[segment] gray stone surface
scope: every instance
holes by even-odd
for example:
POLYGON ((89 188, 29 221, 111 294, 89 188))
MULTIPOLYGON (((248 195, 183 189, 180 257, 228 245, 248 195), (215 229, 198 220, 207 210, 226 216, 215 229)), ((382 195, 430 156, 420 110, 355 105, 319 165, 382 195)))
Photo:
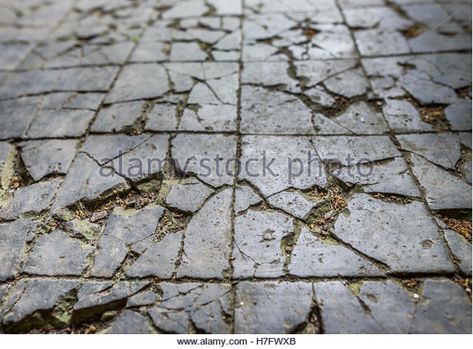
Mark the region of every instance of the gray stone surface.
POLYGON ((13 197, 4 207, 0 209, 0 218, 7 219, 13 219, 22 214, 38 214, 48 209, 58 188, 62 181, 61 179, 54 179, 50 181, 41 182, 25 187, 17 189, 14 193, 13 197))
POLYGON ((415 297, 393 281, 365 281, 355 287, 345 286, 342 282, 336 281, 315 283, 315 289, 316 296, 321 308, 321 312, 327 333, 469 333, 471 325, 471 305, 464 290, 458 285, 447 279, 426 279, 423 283, 423 292, 415 297), (345 307, 338 307, 341 299, 345 307))
POLYGON ((455 103, 448 106, 445 110, 445 116, 450 124, 450 128, 454 131, 466 131, 471 130, 472 126, 472 109, 470 101, 463 101, 461 102, 455 103))
POLYGON ((349 137, 342 136, 338 137, 314 137, 313 141, 315 148, 321 159, 337 164, 348 166, 361 163, 372 162, 378 161, 400 156, 402 155, 392 142, 387 136, 359 137, 349 137))
POLYGON ((92 275, 102 277, 109 277, 113 276, 130 251, 138 253, 142 253, 150 246, 158 228, 158 223, 164 211, 163 207, 150 205, 141 210, 124 210, 120 208, 115 209, 108 219, 98 245, 98 251, 94 259, 94 264, 91 271, 92 275))
POLYGON ((200 181, 193 179, 181 181, 172 186, 169 193, 166 197, 166 204, 170 206, 178 209, 183 211, 194 212, 200 209, 205 200, 211 195, 212 191, 209 187, 203 184, 200 181))
POLYGON ((53 208, 55 210, 74 204, 81 200, 90 201, 98 198, 99 196, 112 190, 123 189, 127 187, 126 181, 121 177, 114 173, 110 175, 104 176, 103 173, 110 174, 108 170, 101 174, 101 167, 92 159, 84 153, 80 153, 76 158, 57 195, 53 208))
POLYGON ((42 110, 38 111, 28 130, 27 135, 32 138, 60 137, 79 137, 85 134, 90 122, 94 116, 94 112, 89 110, 68 110, 42 110))
POLYGON ((129 103, 124 103, 114 104, 101 110, 97 116, 91 128, 92 132, 118 132, 126 130, 130 130, 141 115, 143 104, 142 102, 131 102, 129 103))
POLYGON ((409 151, 421 156, 433 163, 448 169, 454 169, 461 156, 460 149, 460 141, 456 135, 452 134, 442 134, 406 135, 402 135, 397 137, 403 150, 409 151))
POLYGON ((285 191, 273 195, 268 198, 268 202, 274 207, 279 208, 292 215, 299 218, 304 219, 309 213, 313 208, 317 206, 317 202, 312 201, 306 198, 302 193, 293 191, 285 191))
POLYGON ((461 271, 466 275, 471 275, 472 271, 472 247, 470 243, 462 236, 454 231, 449 229, 444 229, 445 238, 452 253, 457 260, 461 271))
POLYGON ((24 319, 38 311, 52 311, 60 299, 65 296, 79 285, 79 281, 69 280, 57 280, 35 279, 23 279, 17 283, 7 299, 5 300, 0 311, 2 324, 12 324, 20 321, 24 319))
POLYGON ((177 272, 177 277, 223 278, 225 273, 230 266, 228 259, 230 252, 231 230, 231 210, 232 190, 226 189, 211 197, 201 209, 192 218, 184 234, 184 251, 181 263, 177 272))
POLYGON ((130 282, 125 281, 114 283, 107 281, 90 281, 82 284, 81 285, 77 293, 77 302, 74 304, 73 311, 84 311, 122 301, 126 301, 127 299, 140 291, 150 283, 144 281, 130 282))
POLYGON ((154 243, 149 247, 144 252, 131 266, 127 271, 126 274, 131 277, 138 277, 155 276, 163 279, 170 278, 173 274, 177 262, 182 240, 182 232, 178 233, 168 234, 156 243, 154 243))
POLYGON ((290 188, 307 189, 317 185, 324 187, 327 182, 325 170, 309 138, 305 137, 271 136, 246 136, 242 138, 242 152, 241 159, 242 167, 239 175, 239 179, 248 181, 258 188, 266 197, 276 193, 290 188))
POLYGON ((338 167, 333 170, 332 174, 344 182, 349 185, 362 185, 365 192, 393 194, 420 197, 420 191, 416 186, 413 179, 410 174, 406 163, 402 157, 395 157, 371 163, 362 163, 344 167, 338 167))
POLYGON ((467 230, 471 208, 471 2, 461 0, 143 0, 24 0, 0 10, 0 332, 119 333, 471 333, 471 245, 467 230), (443 221, 448 217, 462 217, 462 236, 443 221))
POLYGON ((251 206, 255 205, 261 202, 261 198, 258 195, 250 186, 246 185, 240 185, 236 187, 235 196, 235 213, 240 213, 247 210, 251 206))
POLYGON ((0 280, 3 281, 13 278, 16 274, 26 247, 26 243, 32 239, 36 226, 31 220, 16 220, 15 222, 5 223, 0 223, 0 280))
POLYGON ((150 309, 149 313, 156 327, 161 331, 168 333, 190 333, 192 329, 207 333, 218 333, 223 334, 231 332, 231 327, 224 319, 230 315, 231 307, 231 290, 230 285, 215 283, 211 284, 189 283, 174 284, 166 283, 159 284, 162 294, 161 300, 158 305, 150 309))
POLYGON ((282 239, 293 233, 294 227, 293 221, 291 217, 277 212, 262 212, 250 210, 235 219, 235 232, 233 254, 234 261, 233 262, 234 271, 233 276, 237 278, 253 277, 264 278, 278 277, 284 274, 285 253, 282 249, 282 239))
POLYGON ((290 274, 302 277, 318 277, 341 276, 349 277, 356 276, 373 276, 382 275, 383 271, 377 267, 374 263, 354 252, 348 248, 329 239, 323 239, 314 235, 307 228, 303 227, 297 242, 292 251, 290 264, 288 269, 290 274))
POLYGON ((117 318, 113 323, 109 330, 105 333, 116 334, 148 334, 155 333, 150 323, 149 324, 150 320, 145 316, 137 312, 130 310, 124 310, 117 318))
POLYGON ((310 316, 313 303, 313 289, 312 284, 299 282, 294 283, 282 282, 278 283, 274 282, 262 282, 258 283, 246 282, 241 282, 237 284, 236 293, 235 328, 235 333, 250 333, 254 334, 277 333, 283 334, 291 332, 308 321, 310 316), (286 297, 289 293, 291 297, 286 297))
POLYGON ((165 70, 162 66, 154 64, 139 64, 135 65, 130 65, 125 67, 119 76, 106 100, 107 103, 130 101, 146 98, 155 98, 161 96, 169 90, 169 86, 168 77, 165 70))
POLYGON ((63 232, 59 230, 55 230, 49 234, 40 236, 36 241, 34 246, 23 268, 23 272, 35 275, 62 276, 81 275, 87 265, 86 260, 88 255, 92 253, 92 247, 84 245, 78 240, 73 239, 69 237, 63 232))
POLYGON ((413 172, 426 192, 426 199, 430 207, 434 210, 457 209, 471 209, 471 186, 459 178, 431 163, 418 155, 412 154, 411 159, 413 166, 413 172))
POLYGON ((365 194, 356 194, 348 203, 346 213, 339 216, 336 221, 334 234, 349 245, 374 259, 387 265, 392 272, 443 272, 452 271, 453 267, 449 259, 443 242, 440 237, 438 229, 421 202, 414 202, 402 204, 387 202, 373 198, 365 194), (410 218, 414 214, 416 218, 414 222, 410 218))
POLYGON ((21 150, 21 157, 31 177, 35 180, 39 180, 47 175, 58 174, 66 174, 75 156, 78 142, 74 140, 48 140, 44 141, 30 141, 23 144, 21 150))
POLYGON ((200 180, 213 186, 219 186, 232 183, 235 163, 236 146, 234 137, 225 135, 218 135, 212 136, 200 134, 183 134, 175 137, 172 141, 171 152, 177 169, 184 173, 191 173, 196 175, 200 180))

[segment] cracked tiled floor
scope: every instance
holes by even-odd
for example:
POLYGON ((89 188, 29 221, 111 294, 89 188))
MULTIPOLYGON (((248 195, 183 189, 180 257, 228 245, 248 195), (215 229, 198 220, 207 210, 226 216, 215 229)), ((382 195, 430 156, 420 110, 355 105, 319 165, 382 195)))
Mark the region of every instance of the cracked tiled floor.
POLYGON ((171 333, 471 333, 471 2, 459 0, 22 0, 0 7, 0 332, 171 333))

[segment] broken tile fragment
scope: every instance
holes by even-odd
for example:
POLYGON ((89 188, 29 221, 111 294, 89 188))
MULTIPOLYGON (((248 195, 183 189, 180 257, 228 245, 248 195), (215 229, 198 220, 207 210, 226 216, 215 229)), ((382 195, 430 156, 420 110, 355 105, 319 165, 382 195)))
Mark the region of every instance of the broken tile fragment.
POLYGON ((240 213, 247 210, 251 206, 255 205, 261 202, 261 199, 250 186, 246 185, 238 185, 235 194, 235 213, 239 214, 240 213))
POLYGON ((159 286, 162 291, 161 301, 154 307, 149 310, 149 314, 158 329, 166 333, 189 333, 195 331, 206 333, 212 333, 223 334, 231 332, 231 325, 227 320, 231 315, 231 290, 230 285, 226 284, 212 283, 183 283, 179 284, 161 283, 159 286))
POLYGON ((460 141, 458 137, 454 134, 446 133, 438 133, 434 134, 423 134, 401 135, 397 136, 402 149, 415 153, 423 157, 431 162, 441 166, 445 168, 454 169, 461 156, 460 141))
POLYGON ((202 205, 212 192, 212 189, 197 180, 193 179, 187 180, 185 179, 171 186, 171 189, 165 200, 168 206, 184 211, 195 212, 200 209, 202 205))
POLYGON ((285 253, 282 242, 284 239, 294 232, 293 218, 278 212, 265 212, 250 210, 240 216, 236 217, 235 222, 235 232, 233 254, 233 277, 238 278, 257 277, 261 278, 278 277, 284 275, 285 253))
POLYGON ((199 211, 193 216, 184 233, 184 251, 180 265, 177 273, 177 277, 223 278, 229 266, 229 260, 231 235, 231 213, 232 189, 226 189, 211 197, 199 211))
POLYGON ((236 293, 235 326, 235 333, 252 333, 256 334, 275 333, 292 333, 303 325, 308 322, 312 310, 313 296, 312 284, 300 282, 241 282, 237 284, 236 293))
POLYGON ((17 189, 14 193, 12 198, 4 207, 0 207, 0 218, 7 219, 13 219, 23 214, 38 214, 48 209, 54 198, 54 196, 59 186, 62 182, 62 180, 58 178, 49 181, 41 182, 17 189))
POLYGON ((141 277, 154 276, 163 279, 171 278, 172 276, 177 262, 182 240, 182 232, 177 232, 179 233, 167 234, 159 241, 150 245, 144 252, 130 267, 126 272, 127 276, 132 277, 141 277))
POLYGON ((85 154, 82 153, 77 156, 68 173, 58 193, 52 210, 55 211, 58 209, 63 208, 76 203, 81 200, 90 201, 96 199, 100 196, 115 190, 119 190, 127 187, 125 180, 121 177, 115 174, 110 174, 110 172, 102 172, 102 168, 93 160, 85 154))
POLYGON ((347 277, 362 276, 373 276, 382 275, 383 271, 372 262, 365 258, 355 253, 346 247, 333 241, 314 236, 307 228, 303 227, 299 237, 292 251, 291 260, 289 267, 289 274, 304 277, 316 277, 343 276, 347 277))
POLYGON ((111 334, 146 334, 155 333, 150 323, 150 320, 145 316, 135 311, 129 310, 123 310, 119 315, 112 324, 110 328, 105 332, 111 334))
MULTIPOLYGON (((61 300, 65 296, 79 286, 79 282, 74 280, 24 279, 18 281, 9 297, 5 301, 0 310, 2 323, 11 325, 25 319, 36 312, 51 313, 61 300)), ((60 317, 58 320, 61 321, 60 317)))
POLYGON ((164 212, 163 207, 151 205, 139 210, 125 210, 121 208, 116 208, 107 221, 101 238, 98 245, 98 249, 91 272, 92 276, 108 277, 112 277, 125 259, 127 255, 130 251, 141 253, 150 245, 157 230, 159 220, 164 212))
POLYGON ((349 202, 345 213, 341 214, 336 220, 334 234, 343 241, 364 254, 387 265, 392 272, 448 272, 454 269, 448 258, 445 245, 439 235, 438 229, 420 201, 403 204, 385 202, 365 194, 356 194, 349 202), (410 219, 414 214, 416 218, 415 222, 410 219))
POLYGON ((35 181, 39 180, 46 176, 54 174, 66 174, 75 156, 78 142, 74 140, 47 140, 43 141, 31 141, 23 143, 21 150, 21 156, 28 172, 35 181))
POLYGON ((317 202, 309 201, 301 192, 291 191, 285 191, 273 195, 268 198, 268 202, 273 206, 279 208, 292 215, 301 219, 305 218, 313 208, 317 206, 317 202))
POLYGON ((413 172, 420 184, 426 190, 426 199, 430 207, 434 210, 463 209, 471 209, 471 186, 459 178, 426 160, 422 157, 415 154, 411 154, 413 172))
POLYGON ((81 275, 87 265, 86 260, 89 254, 92 253, 92 248, 83 244, 78 240, 72 239, 63 232, 58 229, 49 234, 40 236, 37 240, 27 260, 23 269, 25 273, 36 275, 61 276, 81 275))
POLYGON ((36 224, 29 220, 20 220, 8 223, 0 223, 0 280, 3 281, 12 278, 16 275, 21 260, 26 248, 26 243, 32 239, 36 226, 36 224))
POLYGON ((126 304, 126 299, 137 293, 148 285, 148 282, 133 282, 123 281, 115 283, 107 281, 89 281, 81 284, 77 294, 77 301, 72 309, 77 312, 86 312, 95 308, 100 309, 100 307, 105 307, 116 302, 122 302, 126 304))
POLYGON ((143 106, 143 102, 131 102, 129 103, 124 103, 114 104, 101 110, 98 114, 91 128, 91 132, 117 132, 131 130, 138 119, 140 117, 143 106))

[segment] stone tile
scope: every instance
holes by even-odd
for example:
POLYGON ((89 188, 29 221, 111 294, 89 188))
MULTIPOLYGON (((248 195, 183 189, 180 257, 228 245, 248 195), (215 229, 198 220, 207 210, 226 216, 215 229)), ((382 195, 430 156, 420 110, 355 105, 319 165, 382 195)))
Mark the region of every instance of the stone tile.
POLYGON ((410 174, 406 163, 402 157, 395 157, 371 163, 362 163, 350 166, 335 168, 331 173, 340 180, 349 185, 362 185, 365 192, 403 195, 416 197, 420 197, 420 192, 416 186, 414 181, 410 174))
POLYGON ((235 193, 235 198, 234 209, 236 214, 240 213, 247 210, 251 206, 256 205, 262 201, 261 199, 250 186, 246 185, 237 185, 235 193))
POLYGON ((235 230, 233 254, 233 266, 234 270, 233 275, 234 278, 248 278, 252 277, 265 278, 275 278, 284 275, 285 255, 282 246, 282 241, 294 232, 295 227, 292 218, 279 212, 270 212, 256 211, 251 209, 242 215, 235 218, 235 230))
POLYGON ((75 156, 77 149, 78 141, 74 140, 47 140, 43 141, 32 141, 26 142, 21 145, 21 157, 30 176, 37 181, 48 175, 62 174, 66 174, 75 156))
MULTIPOLYGON (((110 175, 104 176, 100 166, 86 154, 80 153, 76 158, 59 191, 52 209, 54 211, 74 204, 80 201, 92 201, 98 198, 102 195, 110 194, 114 190, 123 190, 128 186, 124 179, 116 175, 110 175)), ((107 175, 109 172, 105 172, 107 175)))
POLYGON ((471 84, 470 67, 464 63, 470 60, 469 54, 453 54, 448 53, 444 54, 375 58, 361 60, 372 85, 374 94, 382 98, 411 96, 422 105, 439 104, 448 104, 457 102, 459 98, 455 91, 471 84))
POLYGON ((96 111, 100 107, 105 95, 104 93, 96 93, 92 92, 88 93, 78 93, 74 92, 70 93, 66 92, 59 92, 57 93, 52 93, 45 96, 44 97, 41 102, 41 108, 44 109, 80 109, 80 110, 84 109, 96 111))
POLYGON ((239 180, 246 180, 259 189, 263 195, 268 196, 290 188, 302 189, 307 189, 317 185, 323 187, 326 185, 327 181, 324 169, 309 138, 305 137, 271 136, 243 136, 241 147, 242 151, 241 162, 241 169, 239 175, 239 180))
POLYGON ((32 239, 34 232, 36 228, 36 224, 29 220, 18 220, 8 223, 0 223, 0 280, 3 281, 13 278, 17 272, 23 255, 26 251, 26 243, 32 239))
POLYGON ((87 313, 87 312, 92 313, 93 309, 107 306, 116 302, 123 301, 137 293, 147 286, 150 283, 142 281, 132 282, 123 281, 115 283, 107 281, 89 281, 82 284, 81 285, 77 293, 77 301, 73 307, 73 311, 87 313))
POLYGON ((398 132, 427 131, 433 131, 432 125, 430 125, 422 120, 418 111, 411 102, 403 100, 391 99, 387 99, 383 108, 383 112, 390 127, 394 132, 398 132))
POLYGON ((352 333, 407 333, 414 311, 414 307, 406 292, 399 286, 391 281, 383 282, 361 282, 359 293, 354 292, 340 281, 325 282, 315 283, 315 292, 318 303, 321 309, 321 315, 326 333, 335 333, 339 334, 352 333))
POLYGON ((17 138, 23 137, 30 123, 34 116, 39 100, 38 98, 32 97, 27 98, 23 98, 12 100, 0 101, 0 120, 2 124, 2 128, 0 130, 0 139, 17 138))
POLYGON ((73 239, 63 232, 58 229, 49 234, 40 236, 37 240, 23 268, 23 272, 35 275, 61 276, 80 275, 87 266, 86 262, 88 255, 92 253, 92 247, 82 244, 79 240, 73 239))
POLYGON ((260 87, 243 86, 242 91, 241 131, 244 133, 269 134, 286 134, 290 133, 297 134, 314 134, 314 127, 312 123, 312 111, 304 104, 302 100, 295 96, 281 92, 274 91, 270 91, 260 87))
POLYGON ((317 206, 319 202, 314 201, 310 200, 306 197, 300 192, 294 191, 286 191, 271 195, 268 199, 269 204, 286 212, 293 216, 298 218, 303 219, 307 216, 312 209, 317 206))
POLYGON ((459 285, 450 280, 444 279, 427 279, 424 283, 423 293, 420 304, 417 307, 415 316, 411 330, 414 333, 471 333, 471 303, 464 289, 459 285))
POLYGON ((321 159, 328 162, 345 166, 351 166, 355 164, 361 164, 369 162, 374 162, 401 156, 401 154, 390 140, 388 136, 376 136, 366 137, 341 136, 337 137, 314 137, 313 140, 315 148, 321 159))
POLYGON ((413 273, 426 272, 447 272, 452 271, 453 267, 449 259, 443 242, 440 238, 438 229, 424 207, 420 202, 414 202, 402 204, 387 202, 373 198, 365 194, 357 194, 348 202, 347 211, 336 219, 334 234, 343 241, 359 251, 388 266, 391 272, 413 273), (415 221, 408 219, 413 215, 417 217, 415 221))
POLYGON ((444 229, 445 238, 448 244, 450 249, 457 260, 461 271, 467 275, 471 275, 472 271, 472 247, 470 243, 462 236, 454 231, 449 229, 444 229))
POLYGON ((447 133, 435 133, 437 134, 411 135, 401 135, 396 137, 400 143, 401 149, 412 152, 423 157, 431 162, 448 169, 454 169, 461 156, 460 141, 456 135, 447 133))
MULTIPOLYGON (((76 289, 80 282, 73 280, 23 279, 18 281, 9 297, 4 302, 0 311, 2 324, 13 324, 25 319, 36 312, 52 312, 55 307, 60 301, 64 297, 69 293, 76 289)), ((59 317, 57 320, 62 321, 59 317)))
POLYGON ((347 109, 337 116, 329 118, 322 114, 315 114, 313 121, 316 133, 321 135, 328 134, 377 134, 388 133, 389 129, 381 113, 374 110, 367 104, 364 102, 356 102, 350 105, 347 109))
POLYGON ((182 211, 193 212, 198 211, 206 200, 212 193, 212 189, 195 179, 185 179, 171 186, 170 191, 165 200, 167 205, 171 207, 176 208, 182 211))
POLYGON ((230 285, 226 284, 212 283, 183 283, 179 284, 161 283, 159 286, 162 292, 161 302, 156 306, 152 308, 148 312, 157 328, 166 333, 188 333, 196 330, 206 333, 226 334, 231 332, 231 325, 227 320, 231 315, 231 290, 230 285))
POLYGON ((288 269, 289 274, 304 277, 332 277, 343 276, 347 277, 362 276, 376 276, 383 275, 383 271, 376 266, 375 264, 344 246, 337 243, 329 239, 325 240, 314 235, 304 226, 292 251, 290 264, 288 269))
POLYGON ((164 103, 162 104, 156 104, 148 115, 148 117, 145 128, 148 131, 176 131, 178 126, 177 112, 177 106, 169 103, 164 103))
POLYGON ((155 304, 159 297, 156 293, 150 290, 144 290, 130 297, 127 301, 127 306, 128 308, 147 305, 151 305, 155 304))
POLYGON ((151 276, 158 277, 161 279, 171 278, 173 274, 177 262, 183 235, 181 231, 177 233, 165 235, 162 239, 155 243, 152 243, 130 267, 126 272, 127 276, 132 277, 144 277, 151 276))
POLYGON ((113 323, 110 328, 106 333, 115 334, 148 334, 155 333, 150 323, 150 320, 145 316, 137 312, 130 310, 123 310, 117 318, 113 323))
POLYGON ((91 132, 118 132, 131 130, 141 115, 143 107, 143 102, 133 102, 129 103, 114 104, 101 110, 98 114, 91 128, 91 132))
POLYGON ((178 170, 184 174, 194 174, 203 182, 215 187, 232 184, 235 164, 236 146, 235 138, 231 136, 221 135, 191 134, 179 134, 171 142, 171 149, 172 157, 178 170))
POLYGON ((471 116, 472 114, 472 108, 471 101, 462 101, 449 105, 445 110, 445 116, 450 124, 450 129, 454 131, 466 131, 471 130, 472 126, 472 120, 471 116))
POLYGON ((56 137, 60 138, 65 137, 80 137, 85 133, 90 123, 94 116, 94 112, 87 110, 61 110, 57 111, 47 110, 39 110, 27 132, 28 137, 35 138, 51 138, 56 137))
POLYGON ((411 154, 410 158, 413 164, 413 172, 417 179, 426 192, 426 199, 430 207, 434 210, 461 209, 471 209, 471 186, 459 178, 455 176, 415 154, 411 154))
POLYGON ((177 277, 212 278, 223 279, 230 268, 229 260, 231 235, 231 213, 232 189, 225 189, 210 198, 200 210, 193 216, 184 233, 184 248, 181 262, 177 272, 177 277))
POLYGON ((112 103, 130 101, 148 98, 155 98, 163 95, 170 90, 168 78, 166 71, 162 66, 155 64, 138 64, 134 65, 128 65, 124 67, 110 92, 107 96, 106 103, 112 103))
POLYGON ((92 276, 105 277, 112 277, 122 264, 129 252, 142 253, 150 246, 158 228, 158 223, 164 211, 162 207, 152 205, 140 210, 125 210, 120 208, 116 208, 107 220, 102 236, 98 244, 98 249, 91 272, 92 276))
POLYGON ((5 219, 13 219, 21 215, 31 215, 38 214, 48 209, 52 202, 58 188, 63 181, 60 179, 54 179, 50 181, 36 183, 29 186, 20 188, 15 191, 12 198, 5 206, 0 208, 0 218, 5 219))
POLYGON ((241 282, 237 284, 236 293, 235 324, 235 333, 274 334, 292 333, 298 328, 308 322, 310 316, 313 303, 313 288, 311 283, 293 282, 295 283, 283 282, 260 282, 256 283, 248 282, 241 282), (291 294, 291 298, 286 296, 291 294))
POLYGON ((117 174, 136 182, 153 176, 162 174, 165 166, 165 162, 168 148, 168 136, 164 135, 153 135, 143 142, 132 148, 127 152, 125 152, 118 157, 114 159, 107 165, 112 166, 117 174))

